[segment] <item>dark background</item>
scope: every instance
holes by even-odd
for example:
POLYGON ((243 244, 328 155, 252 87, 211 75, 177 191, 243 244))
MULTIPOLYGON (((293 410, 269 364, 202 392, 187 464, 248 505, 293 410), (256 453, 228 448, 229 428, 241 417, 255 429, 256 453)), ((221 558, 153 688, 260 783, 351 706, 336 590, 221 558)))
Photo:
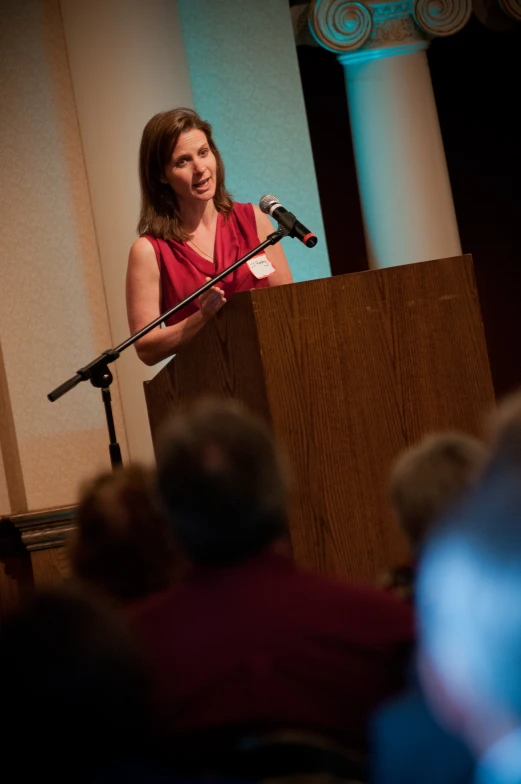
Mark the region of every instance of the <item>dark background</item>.
MULTIPOLYGON (((519 118, 521 87, 521 25, 498 13, 500 29, 489 29, 473 15, 464 29, 455 35, 434 40, 427 51, 463 250, 473 256, 493 380, 497 397, 521 385, 521 361, 518 355, 518 340, 521 335, 521 122, 519 118)), ((336 275, 367 269, 367 259, 353 153, 343 69, 334 54, 316 46, 299 45, 297 51, 332 272, 336 275)))

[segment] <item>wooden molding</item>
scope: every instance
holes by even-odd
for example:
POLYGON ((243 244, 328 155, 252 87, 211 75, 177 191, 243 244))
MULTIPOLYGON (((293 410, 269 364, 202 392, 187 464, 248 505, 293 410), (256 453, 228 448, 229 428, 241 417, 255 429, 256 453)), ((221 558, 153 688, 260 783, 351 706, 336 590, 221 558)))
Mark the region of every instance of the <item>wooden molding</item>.
POLYGON ((2 456, 10 508, 12 512, 25 512, 28 507, 14 421, 2 351, 0 344, 0 451, 2 456))
POLYGON ((42 510, 0 518, 0 522, 9 525, 17 531, 26 550, 33 551, 61 547, 67 543, 76 527, 75 517, 77 506, 68 506, 58 508, 42 510))

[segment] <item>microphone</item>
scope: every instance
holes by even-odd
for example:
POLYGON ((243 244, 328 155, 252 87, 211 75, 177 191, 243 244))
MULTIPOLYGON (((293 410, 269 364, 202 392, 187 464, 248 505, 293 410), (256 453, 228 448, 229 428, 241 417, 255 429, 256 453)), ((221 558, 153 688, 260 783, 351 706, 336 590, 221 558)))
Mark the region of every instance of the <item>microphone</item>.
POLYGON ((298 239, 310 249, 316 245, 318 240, 315 234, 310 231, 296 219, 295 215, 285 209, 278 201, 277 197, 267 194, 260 199, 259 206, 262 212, 273 217, 291 237, 298 239))

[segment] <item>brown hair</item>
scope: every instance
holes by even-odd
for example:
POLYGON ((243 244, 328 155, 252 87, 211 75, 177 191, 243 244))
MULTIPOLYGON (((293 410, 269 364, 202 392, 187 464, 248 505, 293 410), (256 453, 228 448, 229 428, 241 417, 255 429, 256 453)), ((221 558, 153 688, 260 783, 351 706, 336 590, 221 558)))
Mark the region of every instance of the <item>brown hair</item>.
POLYGON ((173 545, 164 519, 155 500, 155 485, 152 472, 138 465, 132 465, 113 472, 101 473, 83 488, 77 512, 78 527, 71 549, 72 568, 75 575, 104 593, 120 601, 128 601, 143 598, 152 593, 165 589, 171 581, 176 562, 173 545))
POLYGON ((226 217, 232 209, 232 199, 225 187, 224 164, 213 139, 211 124, 202 120, 194 110, 187 108, 178 108, 169 111, 156 114, 149 120, 143 132, 139 153, 139 171, 141 191, 141 206, 138 230, 140 235, 147 233, 161 239, 187 240, 191 237, 182 227, 176 196, 169 184, 162 182, 166 165, 170 160, 180 135, 184 132, 192 130, 199 130, 205 133, 210 148, 216 159, 216 188, 214 203, 217 210, 226 217))
POLYGON ((453 433, 449 432, 427 436, 418 444, 407 449, 399 456, 392 469, 391 476, 391 495, 396 514, 403 529, 413 547, 420 546, 433 525, 441 515, 447 513, 453 504, 459 502, 475 480, 488 455, 488 451, 483 443, 474 438, 463 433, 453 433))

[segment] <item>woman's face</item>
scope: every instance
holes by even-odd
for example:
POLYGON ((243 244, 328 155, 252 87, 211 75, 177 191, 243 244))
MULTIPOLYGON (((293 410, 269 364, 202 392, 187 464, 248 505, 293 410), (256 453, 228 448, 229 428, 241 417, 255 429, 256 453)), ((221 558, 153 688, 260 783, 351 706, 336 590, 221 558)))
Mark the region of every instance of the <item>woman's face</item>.
POLYGON ((162 181, 169 184, 179 200, 183 202, 192 201, 208 201, 214 197, 216 188, 216 172, 217 166, 215 157, 208 144, 204 131, 194 129, 184 132, 180 135, 170 160, 165 167, 164 174, 162 181))

